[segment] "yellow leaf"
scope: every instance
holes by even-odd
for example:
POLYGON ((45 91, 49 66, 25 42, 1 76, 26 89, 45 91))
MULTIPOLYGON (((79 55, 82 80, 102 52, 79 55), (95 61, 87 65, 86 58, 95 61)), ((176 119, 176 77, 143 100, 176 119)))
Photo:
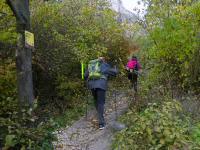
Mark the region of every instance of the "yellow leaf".
POLYGON ((160 144, 164 145, 165 144, 165 140, 164 139, 160 139, 160 144))

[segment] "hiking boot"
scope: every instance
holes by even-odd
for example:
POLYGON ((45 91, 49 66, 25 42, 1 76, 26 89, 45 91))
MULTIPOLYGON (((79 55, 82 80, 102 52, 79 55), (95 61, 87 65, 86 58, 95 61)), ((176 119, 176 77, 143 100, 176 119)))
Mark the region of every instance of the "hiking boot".
POLYGON ((100 124, 99 127, 100 130, 103 130, 105 127, 105 125, 100 124))

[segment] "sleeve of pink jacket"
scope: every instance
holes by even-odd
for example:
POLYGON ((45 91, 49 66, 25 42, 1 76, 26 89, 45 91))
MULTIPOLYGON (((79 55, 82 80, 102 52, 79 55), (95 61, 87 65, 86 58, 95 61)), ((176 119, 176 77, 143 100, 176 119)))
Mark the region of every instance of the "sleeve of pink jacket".
POLYGON ((141 65, 138 60, 137 63, 138 70, 142 69, 141 65))

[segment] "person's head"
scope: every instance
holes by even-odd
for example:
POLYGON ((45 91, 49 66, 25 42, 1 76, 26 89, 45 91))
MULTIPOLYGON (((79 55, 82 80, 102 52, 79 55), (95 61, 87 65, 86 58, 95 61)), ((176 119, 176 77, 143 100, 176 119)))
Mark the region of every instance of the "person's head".
POLYGON ((137 58, 134 54, 132 57, 132 60, 137 60, 137 58))

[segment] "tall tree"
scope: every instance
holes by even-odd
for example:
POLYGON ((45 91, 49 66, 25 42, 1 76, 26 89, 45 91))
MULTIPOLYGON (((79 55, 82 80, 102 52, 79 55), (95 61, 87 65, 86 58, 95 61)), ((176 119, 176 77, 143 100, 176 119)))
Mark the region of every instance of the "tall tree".
POLYGON ((13 12, 16 18, 17 24, 17 31, 19 35, 18 48, 17 46, 16 55, 16 67, 17 71, 18 89, 18 98, 22 105, 26 103, 29 103, 27 104, 32 105, 34 97, 33 95, 33 91, 32 72, 32 54, 31 50, 25 47, 25 30, 29 30, 30 28, 30 19, 29 4, 29 0, 7 0, 7 4, 9 5, 13 12))

